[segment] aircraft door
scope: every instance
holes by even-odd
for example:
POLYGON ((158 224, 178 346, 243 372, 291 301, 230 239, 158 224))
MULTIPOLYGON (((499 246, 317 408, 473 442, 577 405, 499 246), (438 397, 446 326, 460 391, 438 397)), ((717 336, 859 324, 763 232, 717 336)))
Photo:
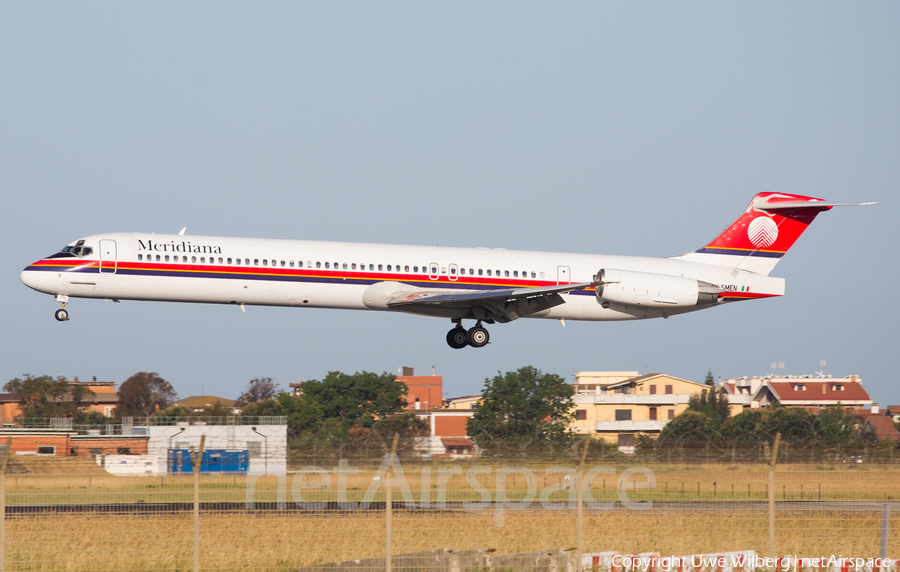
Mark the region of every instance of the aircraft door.
POLYGON ((458 279, 458 265, 456 264, 450 264, 449 267, 449 280, 452 281, 457 281, 458 279))
POLYGON ((109 239, 103 239, 99 241, 100 255, 100 273, 115 273, 117 268, 117 249, 115 240, 109 239))
POLYGON ((435 281, 439 279, 439 264, 432 262, 429 266, 429 279, 435 281))
POLYGON ((570 268, 567 266, 558 266, 558 279, 557 284, 566 284, 570 283, 570 268))

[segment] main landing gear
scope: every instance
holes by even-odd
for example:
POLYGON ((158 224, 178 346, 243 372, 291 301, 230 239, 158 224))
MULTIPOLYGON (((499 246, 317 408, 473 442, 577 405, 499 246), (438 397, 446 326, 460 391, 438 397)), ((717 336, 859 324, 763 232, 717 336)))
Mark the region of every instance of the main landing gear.
POLYGON ((454 349, 460 349, 469 346, 479 348, 488 344, 490 337, 488 331, 481 326, 481 321, 477 321, 477 325, 468 330, 462 327, 461 320, 456 320, 456 327, 449 331, 446 338, 449 346, 454 349))
POLYGON ((55 298, 56 301, 61 302, 62 308, 55 311, 55 319, 61 322, 69 320, 68 312, 65 308, 68 301, 68 295, 57 295, 55 298))

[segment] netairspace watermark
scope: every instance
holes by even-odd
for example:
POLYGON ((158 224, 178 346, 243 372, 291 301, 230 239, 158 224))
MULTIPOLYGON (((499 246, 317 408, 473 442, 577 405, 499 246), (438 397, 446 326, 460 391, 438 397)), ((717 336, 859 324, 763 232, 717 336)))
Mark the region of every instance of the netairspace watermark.
POLYGON ((627 572, 663 572, 697 570, 756 570, 763 569, 780 572, 788 572, 794 570, 828 570, 856 572, 879 570, 895 570, 895 560, 888 558, 854 558, 837 555, 810 557, 789 556, 783 557, 762 557, 755 554, 740 553, 681 556, 614 555, 609 559, 610 570, 619 570, 627 572))
MULTIPOLYGON (((403 501, 393 504, 399 508, 418 509, 445 509, 449 507, 447 496, 450 478, 463 475, 470 490, 478 495, 481 499, 452 503, 466 510, 494 510, 494 526, 502 526, 505 511, 518 511, 539 507, 544 510, 560 510, 577 507, 577 468, 570 466, 552 466, 543 470, 543 476, 551 478, 557 482, 538 491, 538 477, 530 468, 523 466, 497 466, 475 465, 465 470, 460 466, 440 466, 434 475, 431 467, 422 467, 420 474, 420 498, 416 502, 397 454, 385 456, 361 501, 348 499, 348 476, 358 474, 359 470, 343 459, 331 471, 315 466, 303 467, 294 474, 290 482, 291 500, 301 509, 315 511, 329 510, 329 502, 306 500, 304 491, 330 489, 336 481, 337 493, 337 507, 341 510, 369 509, 380 491, 389 484, 398 490, 403 501), (553 501, 550 496, 561 491, 567 491, 566 501, 553 501), (494 475, 494 486, 489 490, 478 478, 487 479, 494 475), (525 485, 524 496, 519 483, 523 478, 525 485), (388 484, 388 470, 393 476, 388 484), (436 478, 436 489, 431 488, 436 478)), ((616 502, 599 502, 592 494, 592 483, 599 477, 616 477, 616 496, 621 506, 631 510, 647 510, 653 507, 652 500, 634 501, 627 494, 639 490, 647 491, 656 487, 656 477, 650 469, 642 466, 630 467, 617 474, 614 467, 599 466, 585 470, 582 482, 583 507, 588 510, 609 510, 615 507, 616 502)), ((256 482, 261 475, 250 474, 247 481, 246 508, 254 509, 256 496, 256 482)), ((287 476, 278 476, 277 506, 284 509, 287 499, 287 476)), ((452 494, 466 492, 455 489, 452 494)))

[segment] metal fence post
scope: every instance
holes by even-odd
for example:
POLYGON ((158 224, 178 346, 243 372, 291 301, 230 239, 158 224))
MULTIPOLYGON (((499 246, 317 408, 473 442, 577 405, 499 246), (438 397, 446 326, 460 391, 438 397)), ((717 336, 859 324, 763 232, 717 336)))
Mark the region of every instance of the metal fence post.
POLYGON ((880 558, 884 559, 888 557, 890 523, 891 503, 884 503, 882 511, 880 547, 880 558))
POLYGON ((583 538, 583 477, 584 473, 583 468, 588 450, 590 436, 586 435, 583 440, 584 444, 582 450, 577 470, 576 480, 577 494, 577 559, 575 568, 576 572, 582 572, 583 538))
POLYGON ((5 539, 6 495, 5 477, 10 454, 12 437, 8 437, 6 443, 2 463, 0 466, 0 572, 5 572, 5 539))
POLYGON ((391 470, 399 441, 399 434, 395 434, 392 445, 388 465, 384 476, 386 479, 386 495, 385 499, 386 521, 385 525, 386 533, 386 551, 385 568, 386 572, 391 572, 392 568, 392 491, 393 471, 391 470))
POLYGON ((194 536, 193 559, 193 572, 200 572, 200 567, 199 560, 200 548, 199 544, 200 540, 199 513, 200 501, 200 472, 201 468, 206 435, 204 433, 201 437, 199 449, 195 454, 193 460, 194 494, 194 536))
POLYGON ((771 559, 775 557, 775 466, 777 462, 777 455, 781 437, 781 433, 776 433, 771 459, 769 466, 768 506, 769 526, 769 551, 771 559))

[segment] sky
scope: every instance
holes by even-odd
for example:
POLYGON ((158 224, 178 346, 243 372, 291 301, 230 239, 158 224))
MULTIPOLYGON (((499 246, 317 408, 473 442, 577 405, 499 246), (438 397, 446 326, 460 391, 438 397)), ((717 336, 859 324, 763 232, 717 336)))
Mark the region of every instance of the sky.
POLYGON ((486 378, 527 365, 568 377, 582 370, 661 372, 689 379, 780 374, 860 375, 876 403, 900 404, 896 373, 898 303, 884 293, 899 283, 893 238, 898 230, 900 167, 900 4, 893 2, 622 3, 618 2, 254 2, 0 3, 0 143, 2 344, 0 382, 28 373, 122 382, 137 371, 156 371, 182 395, 237 397, 254 377, 269 376, 282 387, 334 371, 396 372, 401 365, 442 375, 448 397, 479 393, 486 378), (771 273, 786 279, 787 295, 658 320, 619 323, 525 320, 491 326, 491 345, 452 351, 445 342, 449 320, 380 312, 226 306, 73 299, 65 324, 53 320, 58 303, 20 283, 21 269, 82 236, 118 231, 254 237, 453 246, 646 256, 682 255, 708 243, 762 191, 786 192, 842 201, 881 201, 875 206, 835 209, 820 216, 771 273))

